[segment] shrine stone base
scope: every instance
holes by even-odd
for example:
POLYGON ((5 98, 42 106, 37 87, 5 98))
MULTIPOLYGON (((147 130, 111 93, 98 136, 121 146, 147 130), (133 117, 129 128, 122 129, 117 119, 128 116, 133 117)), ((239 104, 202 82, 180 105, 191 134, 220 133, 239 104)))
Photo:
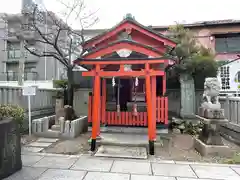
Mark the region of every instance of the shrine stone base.
POLYGON ((198 114, 200 117, 204 117, 210 119, 224 119, 224 109, 215 109, 207 108, 199 107, 198 112, 198 114))
POLYGON ((195 138, 194 141, 194 148, 203 156, 212 155, 216 155, 225 156, 231 154, 231 153, 228 146, 222 145, 221 146, 215 145, 208 145, 204 143, 199 139, 195 138))
POLYGON ((226 119, 208 119, 197 115, 196 117, 204 123, 203 129, 202 130, 198 138, 195 138, 194 145, 195 149, 203 156, 205 156, 209 154, 214 154, 225 155, 230 151, 226 150, 229 148, 226 146, 225 146, 222 140, 222 138, 220 134, 220 125, 222 125, 228 123, 228 120, 226 119))

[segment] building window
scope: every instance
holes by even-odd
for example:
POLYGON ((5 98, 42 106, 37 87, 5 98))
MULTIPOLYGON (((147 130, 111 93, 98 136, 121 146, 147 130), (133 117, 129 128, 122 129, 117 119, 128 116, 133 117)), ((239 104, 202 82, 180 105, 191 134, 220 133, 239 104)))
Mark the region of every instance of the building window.
POLYGON ((21 54, 20 50, 8 50, 8 59, 20 59, 21 58, 21 54))
POLYGON ((7 45, 7 51, 8 59, 17 59, 21 58, 20 43, 16 43, 8 42, 7 45))
POLYGON ((230 67, 228 66, 222 66, 220 69, 220 73, 222 88, 223 90, 227 90, 230 89, 230 72, 229 74, 230 70, 229 72, 230 67))
POLYGON ((227 34, 215 35, 215 48, 216 52, 223 53, 236 53, 240 52, 240 34, 236 33, 230 33, 232 34, 227 34))

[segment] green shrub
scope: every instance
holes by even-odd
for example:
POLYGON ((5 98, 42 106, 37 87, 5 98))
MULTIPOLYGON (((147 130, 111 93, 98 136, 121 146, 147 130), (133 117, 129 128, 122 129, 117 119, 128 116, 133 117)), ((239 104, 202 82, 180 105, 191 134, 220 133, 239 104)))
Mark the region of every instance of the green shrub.
POLYGON ((61 88, 66 89, 68 84, 68 81, 66 80, 54 80, 53 83, 55 88, 61 88))
POLYGON ((4 119, 4 117, 12 117, 22 128, 24 117, 24 109, 17 105, 0 105, 0 120, 4 119))
POLYGON ((193 123, 192 121, 188 121, 183 119, 175 119, 175 118, 170 122, 169 127, 171 129, 177 129, 183 134, 189 134, 195 136, 199 134, 202 130, 203 126, 203 122, 201 121, 200 121, 193 123))

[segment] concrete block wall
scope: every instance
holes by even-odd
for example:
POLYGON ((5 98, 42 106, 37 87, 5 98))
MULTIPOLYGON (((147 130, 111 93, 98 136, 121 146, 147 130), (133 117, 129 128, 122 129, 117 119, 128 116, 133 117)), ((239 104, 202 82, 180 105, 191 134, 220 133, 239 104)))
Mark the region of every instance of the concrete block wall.
POLYGON ((87 116, 83 116, 77 119, 72 121, 68 121, 60 120, 60 132, 62 137, 69 138, 74 138, 81 134, 81 133, 89 131, 88 130, 88 123, 87 116))
POLYGON ((79 118, 75 120, 71 121, 66 121, 62 119, 58 120, 60 121, 60 131, 53 131, 50 129, 49 128, 49 122, 51 121, 55 121, 55 115, 46 117, 36 119, 32 121, 32 133, 37 136, 41 137, 56 138, 74 138, 83 133, 88 131, 88 123, 87 116, 82 116, 79 118))
POLYGON ((55 115, 51 116, 45 117, 37 119, 36 119, 32 121, 32 133, 35 134, 40 133, 44 133, 48 131, 49 129, 49 122, 51 121, 55 121, 55 115))

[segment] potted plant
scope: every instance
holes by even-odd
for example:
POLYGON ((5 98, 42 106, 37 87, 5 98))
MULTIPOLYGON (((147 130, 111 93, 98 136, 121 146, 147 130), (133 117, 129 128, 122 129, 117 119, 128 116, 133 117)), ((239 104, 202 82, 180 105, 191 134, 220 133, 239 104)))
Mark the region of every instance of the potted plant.
POLYGON ((0 179, 6 178, 7 177, 14 173, 22 168, 21 151, 21 138, 20 133, 22 126, 24 118, 24 109, 18 106, 12 105, 0 105, 0 135, 1 139, 0 148, 0 179))

